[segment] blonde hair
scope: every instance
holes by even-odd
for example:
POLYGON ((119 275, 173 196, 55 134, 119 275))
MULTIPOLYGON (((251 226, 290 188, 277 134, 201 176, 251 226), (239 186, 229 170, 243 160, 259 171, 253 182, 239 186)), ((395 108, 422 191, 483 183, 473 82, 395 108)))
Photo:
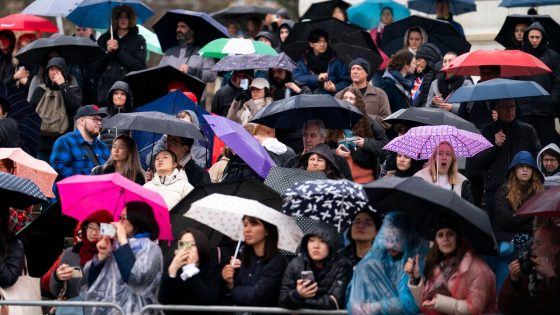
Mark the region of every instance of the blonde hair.
POLYGON ((527 190, 523 189, 522 185, 517 178, 515 169, 519 166, 518 164, 509 174, 507 184, 507 188, 508 190, 506 198, 509 201, 510 205, 514 211, 517 211, 525 201, 535 194, 544 190, 544 186, 541 182, 539 175, 536 173, 539 171, 532 168, 532 174, 529 185, 527 190))
POLYGON ((258 124, 254 124, 252 135, 265 135, 271 138, 275 138, 276 137, 275 133, 275 129, 269 127, 264 125, 258 124))
POLYGON ((439 150, 439 146, 443 144, 447 144, 451 148, 451 152, 452 160, 448 172, 448 180, 449 184, 454 185, 458 183, 459 176, 457 159, 456 155, 452 146, 448 141, 441 141, 437 146, 435 150, 433 151, 428 163, 429 165, 431 178, 433 183, 437 183, 437 154, 439 150))

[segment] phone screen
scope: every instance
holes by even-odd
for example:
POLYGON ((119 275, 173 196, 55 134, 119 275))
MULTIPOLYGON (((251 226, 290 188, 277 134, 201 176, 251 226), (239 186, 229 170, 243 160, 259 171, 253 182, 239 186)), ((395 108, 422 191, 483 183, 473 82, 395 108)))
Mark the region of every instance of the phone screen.
POLYGON ((242 79, 240 85, 240 86, 243 90, 247 90, 249 86, 249 80, 247 79, 242 79))

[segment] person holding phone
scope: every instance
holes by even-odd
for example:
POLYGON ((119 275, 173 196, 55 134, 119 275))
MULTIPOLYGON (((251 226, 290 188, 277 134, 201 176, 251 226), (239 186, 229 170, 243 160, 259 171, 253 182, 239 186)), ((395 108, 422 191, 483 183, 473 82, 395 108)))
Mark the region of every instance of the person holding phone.
POLYGON ((318 223, 306 233, 301 242, 300 249, 300 255, 292 260, 284 273, 279 299, 279 306, 291 309, 307 308, 314 309, 339 309, 344 307, 346 287, 352 276, 352 262, 340 250, 339 235, 333 228, 322 223, 318 223))

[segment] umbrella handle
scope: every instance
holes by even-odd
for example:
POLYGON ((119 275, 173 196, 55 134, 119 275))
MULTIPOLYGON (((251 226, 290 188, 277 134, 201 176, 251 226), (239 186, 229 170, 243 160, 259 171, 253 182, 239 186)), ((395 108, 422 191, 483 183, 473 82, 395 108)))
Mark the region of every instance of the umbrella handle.
POLYGON ((230 262, 230 263, 233 267, 234 264, 240 249, 240 244, 241 246, 242 239, 240 238, 238 242, 233 256, 230 262))

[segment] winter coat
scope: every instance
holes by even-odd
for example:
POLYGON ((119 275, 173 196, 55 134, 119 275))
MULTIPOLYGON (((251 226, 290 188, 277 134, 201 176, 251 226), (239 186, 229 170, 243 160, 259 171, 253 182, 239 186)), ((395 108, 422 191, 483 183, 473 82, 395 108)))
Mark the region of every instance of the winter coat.
MULTIPOLYGON (((347 161, 343 158, 337 155, 333 155, 334 163, 344 179, 353 180, 350 168, 347 161)), ((289 168, 301 168, 304 158, 303 154, 299 154, 288 160, 283 166, 289 168)))
MULTIPOLYGON (((94 167, 92 170, 91 175, 98 175, 115 173, 116 171, 114 165, 101 165, 94 167)), ((144 185, 145 183, 145 179, 144 175, 140 172, 138 172, 135 177, 134 182, 140 185, 144 185)))
MULTIPOLYGON (((323 89, 323 83, 319 81, 317 77, 319 74, 314 72, 307 67, 308 62, 307 57, 307 51, 297 62, 297 67, 292 74, 295 81, 301 82, 312 90, 313 90, 315 94, 330 94, 323 89)), ((348 69, 348 66, 333 53, 333 54, 329 62, 327 73, 328 73, 328 79, 334 83, 336 87, 335 93, 350 85, 351 81, 348 69)))
POLYGON ((317 225, 307 232, 303 238, 300 246, 301 254, 290 262, 283 276, 278 305, 282 307, 293 309, 307 308, 314 309, 334 310, 344 308, 345 294, 346 288, 352 276, 352 262, 344 255, 342 251, 338 251, 339 245, 338 233, 330 228, 318 223, 317 225), (311 236, 319 236, 321 240, 327 243, 329 248, 329 254, 323 263, 323 268, 319 269, 314 266, 307 251, 307 244, 311 236), (313 270, 315 282, 319 285, 316 295, 311 298, 302 298, 298 293, 296 289, 297 280, 301 279, 301 271, 313 270))
POLYGON ((504 241, 508 242, 511 241, 516 233, 525 233, 532 234, 533 228, 533 217, 529 216, 517 216, 507 199, 508 188, 506 183, 499 188, 494 196, 494 221, 493 228, 496 240, 498 241, 504 241))
POLYGON ((193 189, 195 188, 188 182, 186 173, 178 169, 174 169, 171 175, 162 177, 155 173, 151 181, 144 184, 144 187, 159 193, 163 198, 170 210, 193 189))
POLYGON ((432 83, 436 78, 438 68, 441 69, 441 63, 437 62, 440 62, 442 57, 439 48, 435 44, 431 43, 424 43, 416 52, 416 58, 422 58, 426 60, 427 64, 425 69, 418 76, 421 80, 421 84, 418 93, 421 93, 413 98, 413 105, 416 107, 424 107, 427 101, 430 88, 432 83))
POLYGON ((142 70, 146 68, 146 42, 143 36, 139 34, 138 26, 130 29, 126 35, 121 38, 117 35, 117 30, 114 30, 113 37, 118 40, 119 49, 115 52, 107 53, 107 42, 111 37, 110 30, 100 36, 97 42, 100 47, 105 51, 105 54, 93 64, 99 75, 98 89, 97 93, 98 97, 98 103, 101 105, 107 104, 107 96, 110 88, 115 81, 122 80, 128 72, 142 70))
POLYGON ((24 267, 24 261, 25 253, 23 244, 20 240, 15 237, 11 237, 7 242, 7 250, 6 257, 0 260, 0 288, 8 288, 15 284, 20 276, 24 267))
MULTIPOLYGON (((57 269, 61 264, 66 264, 69 266, 80 266, 80 259, 79 252, 81 244, 80 242, 79 244, 64 250, 61 256, 60 261, 57 265, 57 269)), ((68 299, 71 299, 79 295, 82 282, 83 278, 72 278, 67 281, 67 285, 66 292, 64 296, 68 299)), ((56 269, 51 274, 49 284, 49 288, 50 292, 53 296, 57 297, 63 288, 64 282, 57 279, 56 274, 56 269)))
POLYGON ((174 46, 167 49, 159 64, 162 65, 170 65, 178 69, 180 68, 181 64, 187 64, 189 69, 188 68, 187 74, 194 76, 201 80, 205 83, 212 82, 216 79, 216 72, 211 70, 215 63, 213 58, 205 58, 199 55, 200 47, 192 43, 183 43, 183 44, 174 46))
POLYGON ((256 112, 270 104, 273 101, 271 97, 267 97, 259 99, 251 99, 243 103, 242 105, 240 101, 233 101, 229 109, 226 117, 231 120, 243 125, 247 124, 251 119, 256 112))
MULTIPOLYGON (((460 196, 464 199, 468 201, 473 202, 472 193, 470 189, 470 184, 467 178, 458 172, 457 176, 457 180, 458 180, 457 184, 451 185, 451 190, 453 190, 456 194, 460 196)), ((439 186, 438 183, 434 183, 430 171, 430 166, 424 168, 417 172, 414 176, 419 177, 423 179, 427 182, 434 184, 434 185, 439 186)))
POLYGON ((385 71, 382 77, 382 88, 387 95, 390 106, 391 113, 393 113, 401 109, 406 109, 412 105, 410 90, 406 90, 401 83, 400 83, 387 71, 385 71))
POLYGON ((209 175, 207 171, 195 163, 195 162, 192 158, 183 166, 183 170, 186 174, 188 181, 191 185, 195 187, 200 185, 209 184, 211 183, 209 175))
MULTIPOLYGON (((362 96, 363 100, 364 100, 366 112, 370 118, 378 121, 384 128, 388 128, 390 125, 384 122, 382 120, 391 114, 391 108, 387 93, 383 90, 368 83, 365 92, 362 96)), ((342 90, 334 96, 338 99, 343 99, 342 90)))
MULTIPOLYGON (((108 115, 104 120, 104 122, 108 120, 118 113, 129 113, 133 111, 133 103, 132 94, 130 90, 129 86, 126 82, 120 81, 116 81, 111 87, 108 93, 107 98, 107 104, 106 111, 108 115), (113 92, 117 90, 123 90, 126 94, 126 101, 124 107, 121 109, 117 109, 114 105, 112 97, 113 92)), ((111 147, 113 140, 117 137, 121 135, 128 135, 130 131, 125 129, 109 128, 103 128, 100 133, 100 139, 107 144, 108 147, 111 147)))
POLYGON ((536 161, 538 166, 538 169, 542 172, 546 180, 546 177, 556 176, 560 175, 560 167, 553 171, 554 172, 549 172, 544 168, 542 160, 543 160, 543 153, 547 151, 552 151, 556 152, 555 157, 560 161, 559 156, 560 158, 560 149, 557 144, 551 143, 546 146, 538 153, 536 161))
MULTIPOLYGON (((438 87, 438 78, 431 83, 426 102, 425 107, 439 108, 438 106, 432 103, 433 98, 436 96, 441 94, 438 87)), ((451 112, 455 114, 458 114, 461 103, 452 103, 452 108, 451 112)), ((465 79, 461 87, 468 86, 472 85, 473 84, 469 79, 465 79)))
POLYGON ((230 79, 227 84, 219 89, 214 96, 212 100, 211 111, 213 113, 221 116, 226 117, 230 108, 230 106, 234 100, 237 94, 240 90, 240 88, 233 85, 230 79))
POLYGON ((222 182, 226 182, 241 181, 248 179, 256 179, 262 182, 264 179, 259 176, 246 162, 237 155, 235 155, 229 160, 223 172, 222 182))

